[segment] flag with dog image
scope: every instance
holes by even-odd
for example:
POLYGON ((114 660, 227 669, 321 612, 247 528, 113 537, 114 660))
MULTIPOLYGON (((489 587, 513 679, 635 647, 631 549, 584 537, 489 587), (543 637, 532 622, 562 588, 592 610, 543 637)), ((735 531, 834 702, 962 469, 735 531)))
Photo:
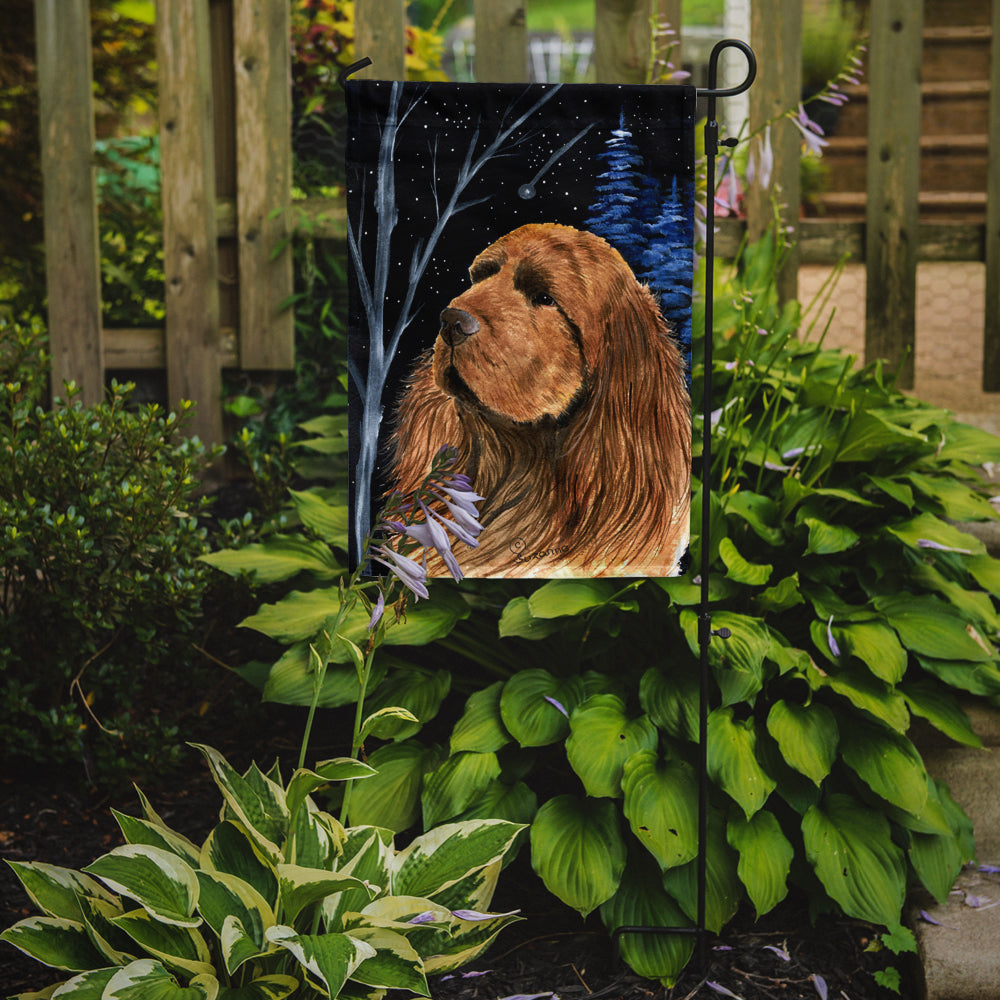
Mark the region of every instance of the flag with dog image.
POLYGON ((349 123, 347 167, 350 274, 349 357, 352 566, 362 557, 367 538, 387 528, 378 513, 392 493, 408 494, 422 485, 442 447, 449 446, 452 494, 442 487, 425 495, 426 518, 445 526, 447 541, 414 554, 430 575, 446 575, 454 555, 466 575, 486 577, 598 577, 676 575, 688 547, 691 443, 690 366, 694 214, 694 88, 674 86, 407 83, 351 80, 346 83, 349 123), (482 530, 459 537, 450 530, 456 502, 475 515, 482 530))

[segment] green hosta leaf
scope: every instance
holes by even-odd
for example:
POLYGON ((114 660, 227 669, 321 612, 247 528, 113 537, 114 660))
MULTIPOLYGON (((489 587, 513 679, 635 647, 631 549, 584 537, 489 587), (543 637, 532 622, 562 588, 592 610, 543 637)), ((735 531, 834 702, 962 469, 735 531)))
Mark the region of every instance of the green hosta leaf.
POLYGON ((983 429, 950 420, 943 434, 943 442, 936 456, 939 462, 960 461, 976 466, 986 462, 1000 462, 1000 439, 994 434, 983 429))
POLYGON ((127 842, 131 844, 143 844, 166 850, 176 855, 190 865, 196 866, 199 858, 199 848, 184 836, 160 824, 147 820, 134 818, 112 809, 113 814, 127 842))
POLYGON ((626 862, 626 847, 622 838, 615 804, 605 799, 581 799, 567 794, 548 799, 538 811, 530 833, 532 866, 551 893, 585 916, 611 897, 618 889, 626 862))
POLYGON ((327 871, 280 863, 277 867, 281 895, 282 911, 285 919, 294 921, 304 908, 329 896, 350 889, 358 889, 367 890, 362 881, 352 876, 339 872, 327 871))
POLYGON ((890 926, 899 923, 905 892, 905 867, 901 850, 892 842, 889 823, 881 813, 863 805, 847 795, 833 793, 822 803, 810 808, 803 820, 802 829, 807 857, 827 892, 841 907, 848 916, 890 926))
POLYGON ((214 779, 228 806, 249 832, 268 859, 275 863, 280 856, 279 846, 287 831, 288 815, 283 788, 266 778, 256 784, 238 774, 218 752, 205 745, 192 744, 203 753, 209 764, 214 779))
POLYGON ((571 734, 566 743, 566 753, 569 764, 580 778, 588 795, 613 798, 620 797, 623 766, 628 758, 638 750, 654 750, 658 741, 658 731, 647 715, 631 720, 626 715, 624 702, 615 695, 593 695, 574 710, 570 722, 571 734))
POLYGON ((501 769, 495 753, 462 752, 451 756, 436 770, 425 777, 422 799, 424 826, 429 828, 456 817, 471 805, 500 774, 501 769))
POLYGON ((102 995, 102 1000, 216 1000, 219 994, 219 982, 210 974, 198 975, 185 987, 180 986, 175 978, 157 960, 143 959, 134 962, 116 972, 108 982, 102 995))
POLYGON ((924 562, 912 569, 911 578, 916 590, 923 589, 935 592, 967 618, 980 626, 989 634, 996 635, 1000 630, 1000 615, 998 615, 991 595, 982 591, 969 589, 967 585, 960 584, 948 579, 931 564, 924 562))
POLYGON ((922 883, 938 902, 942 904, 946 902, 964 862, 963 854, 957 838, 952 834, 930 834, 915 832, 910 834, 909 859, 922 883))
MULTIPOLYGON (((683 607, 698 605, 701 600, 701 583, 695 583, 690 575, 667 578, 651 578, 650 582, 661 589, 670 597, 671 603, 683 607)), ((726 600, 739 590, 739 586, 721 574, 711 574, 708 581, 709 600, 713 602, 726 600)))
POLYGON ((622 784, 624 795, 624 813, 635 836, 656 860, 662 870, 687 863, 698 854, 697 781, 689 765, 677 760, 660 760, 652 749, 633 754, 625 763, 622 784))
POLYGON ((668 673, 659 667, 651 667, 643 675, 640 682, 639 695, 639 704, 657 726, 676 739, 692 741, 697 741, 699 730, 699 697, 700 691, 698 674, 691 663, 674 663, 668 673))
POLYGON ((871 483, 895 501, 908 509, 912 509, 914 502, 913 490, 903 482, 885 477, 868 475, 864 477, 871 483))
POLYGON ((234 876, 252 886, 272 907, 276 906, 278 889, 276 873, 271 863, 255 844, 243 825, 226 820, 215 827, 201 848, 200 868, 209 872, 220 872, 234 876))
POLYGON ((756 595, 754 599, 757 607, 763 612, 781 612, 803 603, 805 600, 800 591, 799 576, 797 572, 781 579, 778 583, 756 595))
MULTIPOLYGON (((719 933, 724 925, 732 918, 744 896, 743 887, 737 875, 737 855, 727 844, 725 823, 721 814, 712 811, 708 817, 706 856, 706 889, 705 926, 714 933, 719 933)), ((684 865, 670 869, 663 873, 662 879, 665 889, 679 904, 686 915, 692 920, 697 920, 698 900, 698 859, 684 865)))
POLYGON ((840 752, 845 762, 878 795, 907 812, 919 815, 927 799, 927 775, 919 754, 907 737, 855 718, 851 720, 850 736, 841 742, 840 752))
POLYGON ((319 935, 299 935, 289 926, 278 925, 267 930, 267 937, 270 942, 288 950, 308 973, 327 990, 330 996, 337 996, 344 985, 363 961, 375 957, 376 950, 365 942, 344 933, 334 933, 319 935))
POLYGON ((837 462, 850 462, 867 461, 879 457, 889 449, 897 446, 918 445, 926 442, 926 438, 920 434, 893 423, 869 410, 859 412, 852 421, 842 440, 836 458, 837 462))
MULTIPOLYGON (((723 695, 724 705, 752 700, 763 684, 763 664, 771 645, 770 633, 760 620, 745 615, 728 612, 714 612, 712 616, 712 628, 716 631, 727 627, 731 633, 728 638, 713 636, 708 649, 708 657, 723 695)), ((685 610, 681 613, 680 620, 693 656, 700 656, 698 637, 698 617, 694 612, 685 610)))
POLYGON ((369 756, 369 763, 378 772, 375 776, 360 783, 352 789, 350 804, 350 818, 352 825, 370 825, 400 832, 413 825, 420 816, 420 797, 425 773, 437 765, 440 755, 433 749, 427 748, 415 741, 406 741, 381 747, 369 756))
POLYGON ((733 719, 733 708, 713 709, 708 718, 708 773, 712 780, 738 803, 748 818, 760 809, 777 784, 761 767, 756 756, 756 734, 753 718, 741 722, 733 719))
POLYGON ((569 716, 584 697, 582 681, 577 677, 560 679, 541 669, 529 669, 517 673, 505 683, 500 700, 501 716, 505 727, 522 746, 544 746, 563 739, 569 731, 569 716))
POLYGON ((941 660, 930 657, 918 656, 917 660, 923 669, 949 686, 963 690, 975 695, 988 696, 1000 695, 1000 670, 992 663, 975 663, 968 661, 955 661, 941 660))
POLYGON ((918 654, 944 660, 964 660, 982 662, 996 658, 995 651, 972 625, 948 605, 930 596, 884 595, 874 598, 875 607, 885 615, 889 623, 897 632, 904 646, 918 654))
POLYGON ((964 563, 965 567, 980 586, 994 596, 1000 596, 1000 560, 988 555, 980 555, 970 558, 965 558, 964 563))
POLYGON ((165 924, 150 916, 145 910, 138 909, 113 918, 112 923, 123 931, 147 952, 171 968, 181 970, 187 975, 209 975, 213 973, 210 953, 202 935, 192 928, 165 924))
POLYGON ((289 493, 294 507, 303 524, 326 542, 338 545, 346 550, 348 530, 350 521, 348 505, 332 505, 315 491, 298 491, 289 489, 289 493))
POLYGON ((526 825, 532 822, 538 807, 536 794, 523 782, 508 784, 501 780, 497 780, 490 783, 476 800, 456 818, 462 820, 495 818, 526 825))
POLYGON ((867 665, 873 675, 891 685, 898 684, 906 671, 907 655, 893 630, 877 622, 861 622, 834 626, 833 632, 842 652, 855 656, 867 665))
POLYGON ((245 985, 238 987, 223 988, 219 994, 218 1000, 284 1000, 292 995, 300 984, 299 980, 287 975, 274 974, 260 977, 245 985))
MULTIPOLYGON (((312 667, 309 644, 305 641, 291 645, 271 667, 263 684, 262 700, 281 704, 310 706, 316 696, 315 691, 316 675, 312 667)), ((335 708, 356 702, 360 691, 356 670, 352 666, 340 666, 331 662, 324 674, 316 707, 335 708)), ((368 687, 375 688, 384 678, 391 658, 382 654, 374 660, 368 687)), ((335 650, 347 648, 339 642, 335 647, 333 656, 340 655, 335 650)))
POLYGON ((379 709, 366 717, 359 733, 359 738, 364 741, 370 736, 374 736, 379 739, 387 740, 395 737, 404 738, 418 731, 422 724, 420 719, 406 708, 393 706, 379 709))
POLYGON ((328 760, 318 763, 314 770, 298 769, 291 778, 286 793, 286 806, 290 813, 296 813, 307 797, 319 788, 334 781, 366 779, 376 775, 377 771, 368 764, 350 757, 343 757, 328 760))
POLYGON ((782 528, 779 508, 772 498, 745 490, 740 490, 725 500, 725 513, 740 518, 764 541, 771 547, 781 546, 784 536, 782 528))
POLYGON ((783 758, 792 767, 809 778, 818 786, 829 773, 835 760, 839 736, 839 732, 834 714, 828 707, 816 702, 804 706, 778 699, 773 705, 767 718, 767 729, 778 744, 783 758))
POLYGON ((235 550, 223 550, 202 555, 199 559, 232 576, 249 575, 255 584, 268 584, 289 579, 299 573, 306 572, 321 580, 329 580, 346 572, 339 564, 327 544, 295 536, 272 535, 263 543, 252 543, 235 550))
MULTIPOLYGON (((619 927, 649 926, 686 927, 691 923, 677 904, 662 888, 655 866, 638 857, 630 859, 617 890, 611 898, 601 905, 600 914, 605 927, 612 933, 619 927)), ((670 934, 625 933, 619 939, 620 955, 638 975, 657 980, 669 987, 674 985, 678 976, 690 960, 694 947, 694 935, 670 934)))
POLYGON ((385 928, 360 926, 351 930, 351 936, 372 946, 376 952, 374 956, 365 960, 351 975, 352 980, 369 986, 387 989, 403 989, 422 996, 430 996, 421 957, 403 935, 385 928))
POLYGON ((951 525, 929 513, 923 513, 907 521, 888 526, 886 530, 912 548, 921 548, 921 542, 927 542, 974 555, 982 555, 986 552, 984 543, 975 537, 951 525))
POLYGON ((199 892, 198 880, 191 866, 171 852, 144 844, 116 847, 83 870, 100 878, 111 890, 136 901, 154 918, 164 923, 184 927, 195 927, 202 921, 195 913, 199 892))
POLYGON ((500 638, 519 637, 527 639, 542 639, 559 631, 565 626, 557 620, 536 618, 532 615, 527 597, 516 597, 508 602, 503 611, 499 623, 499 634, 500 638))
POLYGON ((376 688, 366 702, 366 708, 372 712, 387 708, 400 708, 410 711, 417 721, 411 722, 400 720, 393 723, 383 723, 379 734, 380 738, 406 739, 418 732, 422 725, 435 717, 444 698, 450 689, 452 675, 447 671, 412 667, 394 671, 376 688))
POLYGON ((230 938, 230 947, 224 947, 227 970, 231 976, 243 961, 255 956, 265 950, 264 930, 275 924, 275 918, 271 906, 251 885, 233 876, 222 873, 199 871, 198 876, 200 886, 199 911, 217 936, 226 944, 226 937, 230 938), (248 938, 251 946, 250 954, 239 954, 232 946, 233 936, 241 942, 248 938), (223 930, 228 920, 237 921, 239 925, 237 934, 231 928, 226 936, 223 930))
POLYGON ((500 820, 478 820, 442 825, 419 836, 394 858, 391 885, 393 894, 419 896, 433 899, 461 880, 500 861, 512 845, 522 826, 500 820))
POLYGON ((20 921, 0 933, 0 940, 7 942, 43 964, 62 970, 79 971, 105 966, 105 960, 94 947, 83 924, 69 919, 53 917, 34 916, 20 921))
POLYGON ((911 681, 901 685, 900 689, 912 713, 925 719, 950 738, 963 745, 976 748, 981 747, 983 742, 973 729, 969 718, 952 693, 947 689, 931 680, 911 681))
POLYGON ((852 547, 858 540, 860 536, 848 526, 831 524, 815 518, 805 517, 802 522, 808 527, 808 543, 804 554, 828 555, 842 552, 852 547))
POLYGON ((899 732, 905 732, 909 724, 909 714, 901 694, 873 676, 866 670, 843 667, 828 675, 823 674, 814 666, 807 671, 807 680, 814 689, 825 687, 846 699, 858 708, 862 709, 899 732))
POLYGON ((730 846, 739 852, 737 872, 755 908, 758 919, 779 903, 788 894, 787 880, 795 850, 783 833, 775 815, 762 809, 749 820, 738 816, 728 823, 727 838, 730 846))
POLYGON ((954 521, 994 520, 996 513, 986 498, 980 495, 968 486, 952 477, 944 476, 927 476, 917 473, 909 473, 906 478, 916 487, 919 492, 940 506, 943 516, 954 521))
POLYGON ((773 564, 755 564, 748 561, 740 554, 736 546, 729 537, 723 537, 719 543, 719 554, 727 569, 727 576, 735 582, 752 586, 762 586, 768 582, 773 570, 773 564))
POLYGON ((503 681, 498 681, 468 697, 463 715, 454 726, 450 743, 451 752, 472 751, 483 753, 494 752, 509 743, 511 738, 502 721, 500 707, 500 697, 503 687, 503 681))
POLYGON ((95 879, 74 870, 38 862, 7 861, 36 907, 48 916, 59 917, 78 922, 84 917, 78 897, 89 896, 114 903, 116 899, 95 879))
POLYGON ((568 579, 566 580, 551 580, 534 591, 528 599, 529 610, 534 618, 547 619, 574 615, 605 604, 614 596, 619 588, 611 581, 591 579, 568 579))

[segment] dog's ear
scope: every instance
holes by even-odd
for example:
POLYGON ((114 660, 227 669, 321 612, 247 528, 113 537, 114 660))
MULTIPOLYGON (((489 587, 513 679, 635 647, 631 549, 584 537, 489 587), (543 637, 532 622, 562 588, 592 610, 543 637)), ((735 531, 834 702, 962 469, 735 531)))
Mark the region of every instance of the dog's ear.
POLYGON ((433 352, 429 351, 423 355, 406 383, 396 415, 391 439, 392 459, 389 482, 394 483, 394 488, 407 492, 417 488, 430 470, 433 458, 443 445, 450 444, 458 450, 457 468, 466 468, 469 448, 468 434, 459 418, 453 401, 436 386, 432 371, 433 352))
POLYGON ((586 411, 570 430, 564 479, 568 483, 566 515, 587 538, 604 536, 622 558, 634 558, 648 552, 651 539, 679 517, 687 518, 687 503, 690 487, 690 401, 683 377, 684 363, 650 292, 628 273, 614 278, 598 316, 599 336, 591 341, 596 351, 591 359, 592 388, 586 411), (607 515, 612 510, 616 515, 609 524, 607 515))

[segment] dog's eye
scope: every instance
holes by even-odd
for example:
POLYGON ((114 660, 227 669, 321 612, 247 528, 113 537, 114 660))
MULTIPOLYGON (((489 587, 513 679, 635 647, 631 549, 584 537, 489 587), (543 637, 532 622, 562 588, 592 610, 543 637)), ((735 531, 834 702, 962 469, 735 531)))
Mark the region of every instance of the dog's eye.
POLYGON ((556 304, 554 299, 547 293, 542 292, 533 296, 531 302, 533 306, 552 306, 556 304))

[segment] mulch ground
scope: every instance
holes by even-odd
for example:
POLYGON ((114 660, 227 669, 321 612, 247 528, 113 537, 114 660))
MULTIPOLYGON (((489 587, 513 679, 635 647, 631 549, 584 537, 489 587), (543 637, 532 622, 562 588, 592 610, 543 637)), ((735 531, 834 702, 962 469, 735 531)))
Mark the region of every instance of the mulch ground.
MULTIPOLYGON (((902 997, 919 994, 903 963, 884 952, 866 950, 873 940, 872 929, 858 922, 826 918, 811 927, 802 901, 788 901, 756 925, 750 914, 740 914, 720 937, 705 940, 705 968, 690 967, 672 990, 636 976, 619 960, 595 915, 585 922, 545 892, 523 855, 504 872, 493 907, 501 911, 520 908, 525 920, 503 931, 490 950, 468 968, 448 978, 431 977, 434 1000, 497 1000, 508 997, 638 1000, 685 1000, 731 996, 754 1000, 828 997, 832 1000, 886 1000, 892 995, 874 983, 874 972, 894 964, 903 974, 902 997)), ((70 776, 8 775, 0 779, 0 859, 36 860, 78 869, 123 841, 109 809, 140 814, 134 794, 124 791, 111 796, 88 789, 70 776)), ((219 808, 219 796, 200 758, 192 753, 192 766, 148 793, 154 806, 168 824, 198 841, 211 828, 219 808)), ((6 944, 0 944, 0 996, 41 988, 61 978, 6 944)), ((0 865, 0 927, 8 926, 34 912, 8 866, 0 865)), ((242 756, 238 745, 219 745, 237 764, 242 756)))

